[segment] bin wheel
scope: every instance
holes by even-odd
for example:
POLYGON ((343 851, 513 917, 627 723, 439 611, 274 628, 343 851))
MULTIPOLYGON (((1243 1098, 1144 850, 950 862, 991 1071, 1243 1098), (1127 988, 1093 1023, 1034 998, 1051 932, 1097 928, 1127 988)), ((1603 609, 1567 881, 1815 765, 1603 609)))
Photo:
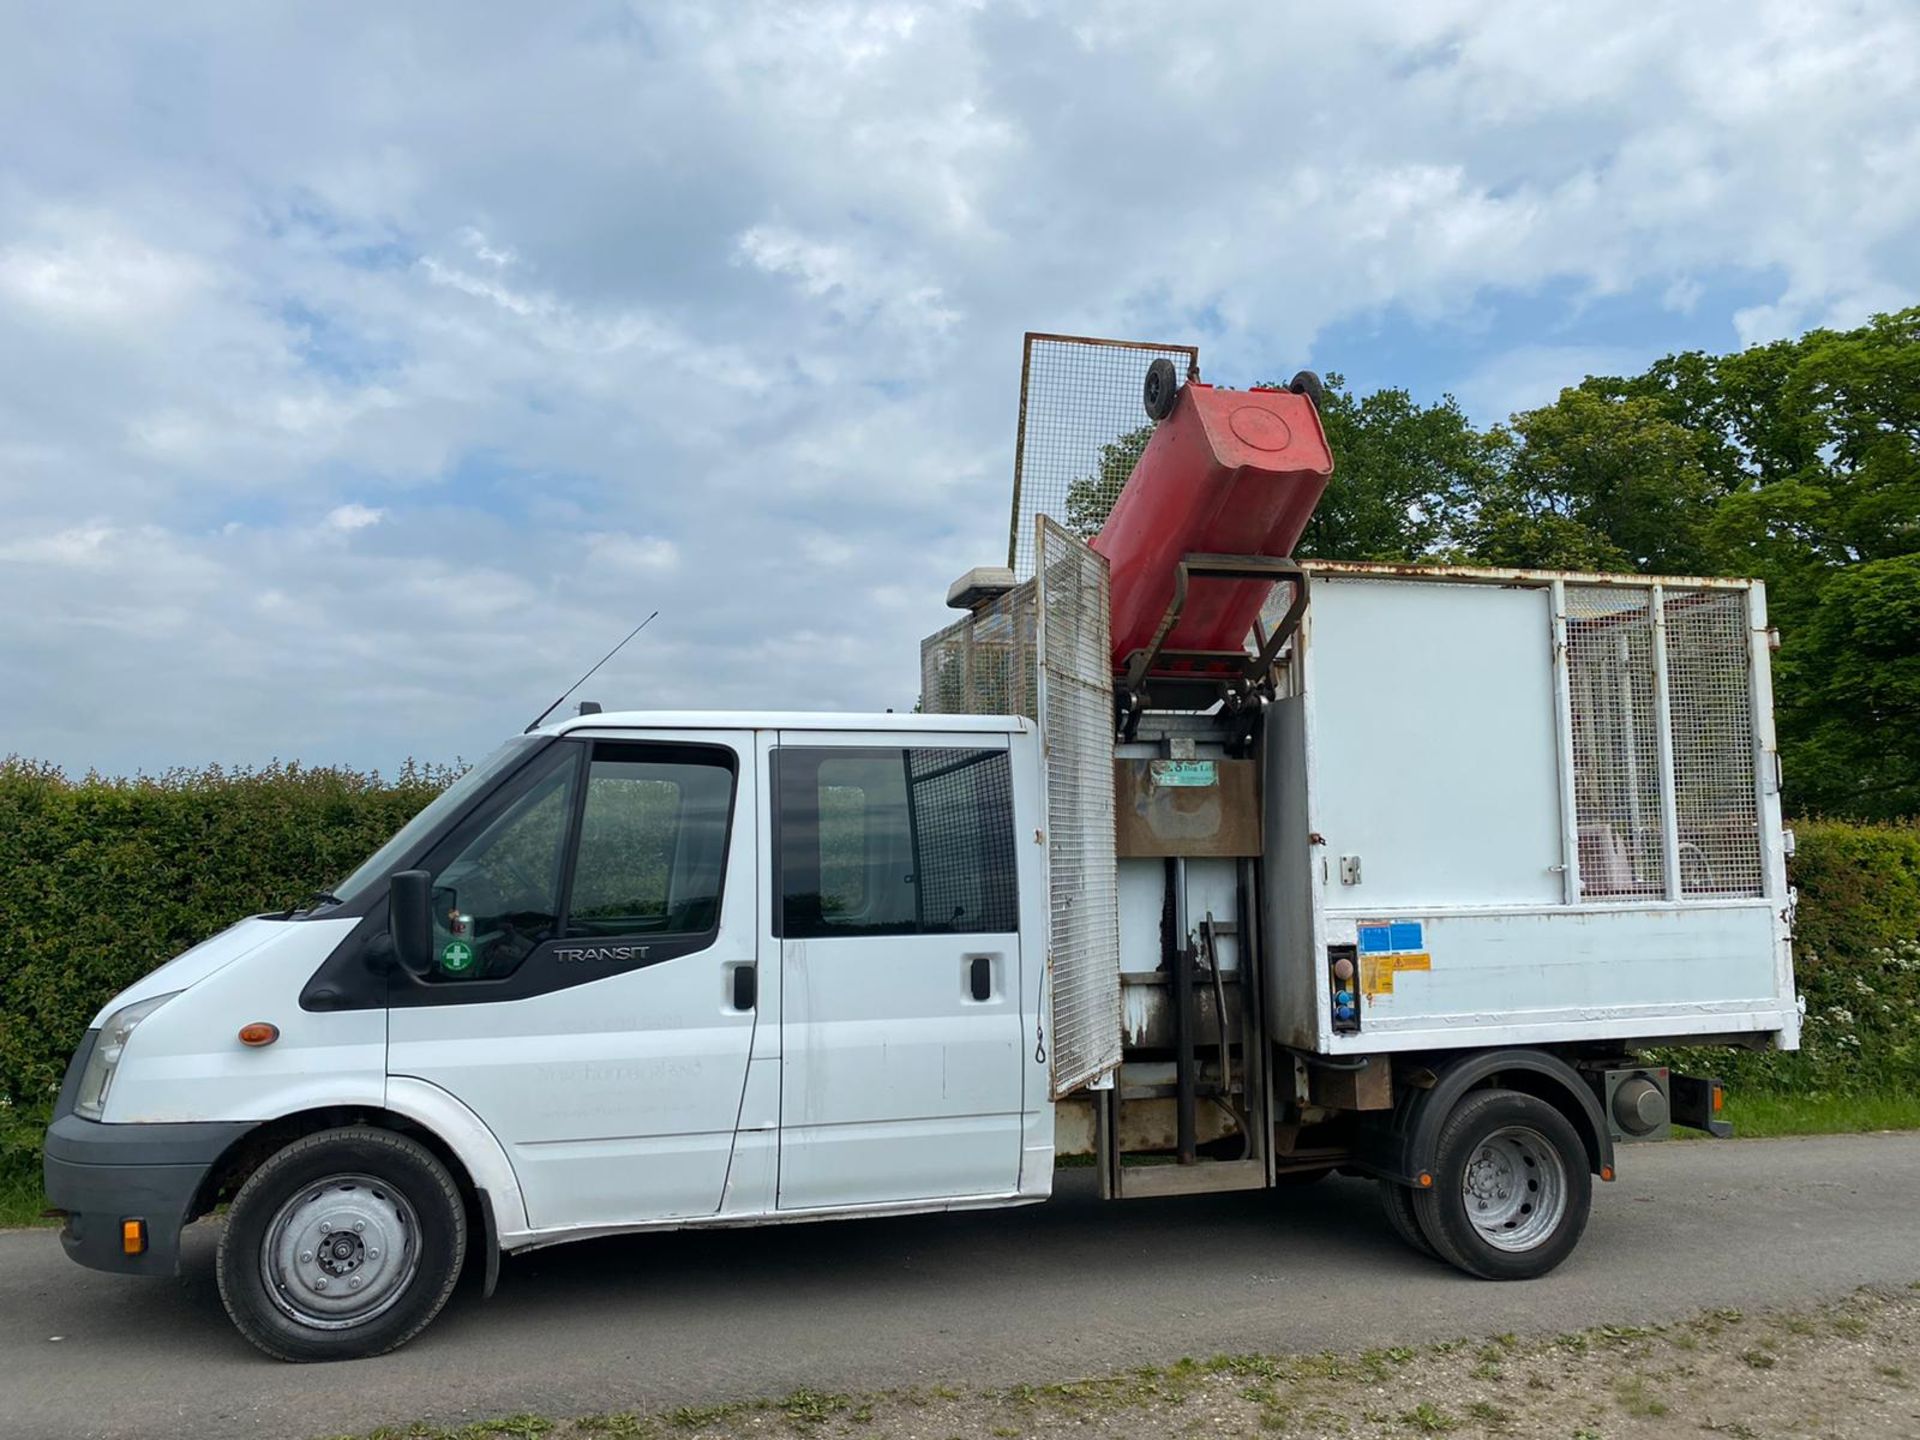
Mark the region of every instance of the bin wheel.
POLYGON ((1592 1182, 1586 1145, 1572 1123, 1548 1102, 1519 1091, 1495 1089, 1469 1092, 1443 1125, 1432 1163, 1433 1186, 1411 1192, 1420 1229, 1440 1257, 1461 1270, 1485 1279, 1525 1279, 1547 1274, 1571 1253, 1585 1228, 1591 1206, 1592 1182))
POLYGON ((1172 412, 1179 387, 1178 373, 1172 361, 1164 357, 1153 359, 1147 370, 1143 388, 1143 403, 1148 416, 1155 421, 1163 420, 1172 412))
POLYGON ((395 1349, 423 1329, 443 1308, 460 1274, 467 1241, 463 1198, 444 1165, 425 1147, 405 1136, 365 1125, 327 1130, 292 1142, 265 1161, 242 1186, 230 1208, 217 1254, 217 1287, 234 1326, 256 1347, 284 1361, 318 1361, 367 1357, 395 1349))
POLYGON ((1324 385, 1320 376, 1311 370, 1302 370, 1295 375, 1287 387, 1291 393, 1308 397, 1317 411, 1322 408, 1324 393, 1324 385))

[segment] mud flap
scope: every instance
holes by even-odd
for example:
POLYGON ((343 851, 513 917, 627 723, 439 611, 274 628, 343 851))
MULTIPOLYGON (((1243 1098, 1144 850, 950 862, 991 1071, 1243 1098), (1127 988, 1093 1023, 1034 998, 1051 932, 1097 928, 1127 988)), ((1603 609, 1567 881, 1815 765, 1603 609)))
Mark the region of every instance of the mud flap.
POLYGON ((1733 1124, 1721 1117, 1724 1105, 1724 1087, 1718 1079, 1692 1077, 1674 1073, 1670 1076, 1671 1114, 1674 1123, 1703 1131, 1716 1138, 1730 1138, 1733 1133, 1733 1124))

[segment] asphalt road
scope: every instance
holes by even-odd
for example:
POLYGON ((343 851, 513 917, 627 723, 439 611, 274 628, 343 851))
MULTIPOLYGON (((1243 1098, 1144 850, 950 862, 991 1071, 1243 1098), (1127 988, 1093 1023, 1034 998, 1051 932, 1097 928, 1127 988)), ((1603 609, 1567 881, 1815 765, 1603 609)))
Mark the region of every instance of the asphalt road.
POLYGON ((1051 1381, 1189 1354, 1363 1348, 1510 1331, 1555 1333, 1596 1324, 1658 1322, 1712 1306, 1799 1305, 1871 1284, 1903 1286, 1920 1279, 1920 1134, 1660 1145, 1624 1153, 1622 1181, 1599 1188, 1591 1227, 1575 1257, 1543 1281, 1503 1286, 1468 1280, 1399 1246, 1378 1216, 1370 1184, 1337 1178, 1310 1189, 1102 1205, 1086 1172, 1065 1172, 1057 1199, 1027 1210, 601 1240, 508 1259, 497 1296, 484 1303, 469 1282, 425 1335, 395 1355, 345 1365, 291 1367, 259 1356, 228 1325, 214 1285, 210 1227, 190 1231, 186 1270, 178 1280, 134 1280, 88 1272, 67 1262, 52 1231, 0 1231, 0 1436, 241 1436, 301 1440, 427 1417, 441 1424, 525 1411, 572 1414, 782 1395, 802 1386, 849 1392, 936 1383, 988 1385, 1051 1381))

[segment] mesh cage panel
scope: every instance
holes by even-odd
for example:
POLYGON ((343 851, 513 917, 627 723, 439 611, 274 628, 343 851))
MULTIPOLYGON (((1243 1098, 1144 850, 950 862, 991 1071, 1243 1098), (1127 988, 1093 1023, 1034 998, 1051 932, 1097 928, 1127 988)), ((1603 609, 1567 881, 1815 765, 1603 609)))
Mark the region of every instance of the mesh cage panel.
POLYGON ((1590 899, 1660 896, 1666 893, 1650 591, 1634 587, 1567 586, 1566 619, 1581 896, 1590 899))
POLYGON ((1155 358, 1170 358, 1183 381, 1198 362, 1198 348, 1028 333, 1025 339, 1008 563, 1021 580, 1034 575, 1035 517, 1048 515, 1085 539, 1096 533, 1153 429, 1141 405, 1146 369, 1155 358))
POLYGON ((1105 560, 1047 517, 1037 521, 1041 732, 1047 777, 1050 934, 1047 975, 1051 999, 1050 1049, 1052 1093, 1055 1098, 1093 1083, 1118 1068, 1121 1057, 1121 1014, 1113 764, 1115 727, 1111 670, 1108 567, 1105 560))
POLYGON ((1039 720, 1035 656, 1035 585, 1030 582, 1013 588, 967 617, 922 641, 922 712, 936 714, 1020 715, 1039 720))
POLYGON ((1746 594, 1742 591, 1668 591, 1663 604, 1682 894, 1690 896, 1757 896, 1763 893, 1751 680, 1752 657, 1746 594))

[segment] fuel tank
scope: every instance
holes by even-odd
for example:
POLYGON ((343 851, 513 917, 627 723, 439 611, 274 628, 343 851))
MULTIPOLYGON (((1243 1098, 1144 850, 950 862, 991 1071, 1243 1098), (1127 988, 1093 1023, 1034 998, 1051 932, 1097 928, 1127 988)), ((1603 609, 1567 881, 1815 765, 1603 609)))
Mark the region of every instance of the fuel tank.
MULTIPOLYGON (((1280 389, 1234 390, 1191 381, 1179 388, 1171 413, 1160 421, 1092 547, 1110 561, 1113 665, 1120 674, 1129 656, 1150 644, 1173 596, 1176 564, 1185 555, 1201 553, 1284 558, 1290 555, 1332 475, 1333 460, 1316 408, 1307 396, 1280 389)), ((1270 581, 1193 579, 1182 616, 1165 643, 1166 650, 1240 652, 1272 586, 1270 581)))

